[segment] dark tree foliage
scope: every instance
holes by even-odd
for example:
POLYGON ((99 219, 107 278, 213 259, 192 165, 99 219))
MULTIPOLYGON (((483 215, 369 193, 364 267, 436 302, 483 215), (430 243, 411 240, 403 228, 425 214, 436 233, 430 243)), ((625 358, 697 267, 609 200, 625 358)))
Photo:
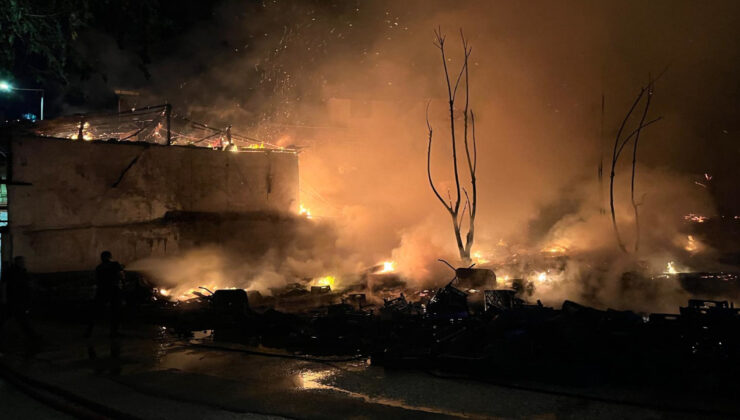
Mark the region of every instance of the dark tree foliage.
MULTIPOLYGON (((116 108, 113 88, 136 89, 172 103, 180 109, 187 109, 189 103, 198 104, 192 111, 200 118, 219 121, 211 105, 217 98, 224 98, 253 114, 250 122, 279 118, 300 125, 294 111, 310 100, 319 100, 326 81, 341 80, 345 67, 325 65, 336 57, 371 68, 385 59, 384 50, 396 48, 396 34, 408 30, 403 23, 413 18, 413 9, 406 6, 393 7, 384 2, 323 0, 288 1, 266 0, 5 0, 9 3, 0 10, 0 77, 22 87, 43 87, 46 91, 47 118, 66 106, 81 109, 116 108), (120 58, 122 65, 115 68, 115 79, 110 64, 120 58), (168 71, 167 77, 157 77, 168 71)), ((37 99, 30 93, 0 96, 0 118, 16 116, 35 108, 37 99)), ((393 89, 384 83, 379 85, 375 97, 393 89)), ((226 115, 224 124, 234 122, 226 115)))
POLYGON ((0 77, 21 77, 27 81, 39 83, 48 80, 66 80, 66 73, 71 64, 72 43, 78 38, 78 32, 89 19, 85 0, 65 0, 61 1, 47 0, 8 0, 0 9, 0 77))
POLYGON ((198 20, 209 17, 218 0, 145 0, 8 0, 0 10, 0 76, 35 84, 66 83, 71 77, 88 75, 95 72, 81 57, 76 46, 81 33, 90 30, 113 37, 120 48, 137 53, 144 65, 151 63, 151 46, 187 28, 198 20))

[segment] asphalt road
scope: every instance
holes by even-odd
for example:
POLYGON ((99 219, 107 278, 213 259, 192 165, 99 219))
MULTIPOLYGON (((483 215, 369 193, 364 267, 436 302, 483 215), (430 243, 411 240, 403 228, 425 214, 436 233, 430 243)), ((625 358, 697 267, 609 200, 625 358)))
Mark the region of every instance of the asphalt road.
MULTIPOLYGON (((207 333, 190 340, 180 340, 161 327, 131 327, 124 329, 124 338, 110 340, 103 331, 89 340, 81 339, 84 326, 38 321, 35 326, 44 335, 44 344, 34 348, 24 345, 22 337, 10 331, 0 362, 17 373, 71 394, 83 401, 90 401, 134 418, 186 419, 289 418, 460 418, 595 419, 647 419, 708 418, 706 414, 653 407, 649 396, 634 394, 628 389, 550 389, 542 392, 465 380, 440 378, 426 372, 388 370, 370 365, 365 359, 349 361, 305 360, 277 350, 213 343, 207 333), (638 404, 622 404, 620 400, 634 401, 638 404)), ((0 395, 8 413, 18 413, 17 418, 65 418, 61 414, 3 384, 0 395)))
POLYGON ((38 420, 57 419, 72 419, 72 417, 30 397, 26 394, 4 380, 0 379, 0 407, 1 417, 5 420, 21 420, 34 419, 38 420))

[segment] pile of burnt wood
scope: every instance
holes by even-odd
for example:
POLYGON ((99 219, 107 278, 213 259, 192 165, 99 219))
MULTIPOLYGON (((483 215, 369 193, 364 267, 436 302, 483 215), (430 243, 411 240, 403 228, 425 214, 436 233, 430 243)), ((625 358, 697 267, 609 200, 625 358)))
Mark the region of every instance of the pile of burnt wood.
POLYGON ((692 300, 676 314, 658 314, 642 315, 629 311, 601 310, 566 301, 557 309, 524 302, 515 290, 483 290, 472 293, 456 286, 457 279, 434 292, 428 300, 411 302, 403 294, 393 299, 386 299, 380 307, 368 303, 364 294, 354 293, 342 297, 340 302, 298 314, 281 312, 273 309, 257 312, 250 308, 248 295, 243 289, 218 290, 192 302, 173 304, 165 311, 164 322, 181 331, 213 329, 217 340, 229 340, 285 349, 303 354, 370 355, 373 364, 397 368, 419 368, 495 377, 501 379, 545 376, 568 382, 615 381, 632 382, 655 378, 671 383, 695 382, 712 372, 712 381, 734 381, 740 365, 740 311, 726 301, 692 300))

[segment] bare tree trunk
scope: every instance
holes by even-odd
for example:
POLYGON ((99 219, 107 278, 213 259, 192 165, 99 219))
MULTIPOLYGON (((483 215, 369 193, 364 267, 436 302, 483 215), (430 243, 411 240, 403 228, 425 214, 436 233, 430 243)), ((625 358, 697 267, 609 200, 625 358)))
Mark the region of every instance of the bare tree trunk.
POLYGON ((466 264, 470 263, 471 250, 474 239, 474 227, 477 210, 477 185, 476 181, 477 149, 475 134, 475 121, 473 112, 469 108, 469 78, 468 63, 471 50, 461 29, 460 32, 464 55, 464 61, 453 87, 450 78, 445 50, 445 37, 438 28, 435 32, 435 44, 441 53, 446 85, 447 84, 453 167, 455 182, 455 199, 453 205, 452 196, 447 203, 435 187, 431 173, 431 155, 433 135, 433 130, 428 117, 429 104, 427 108, 428 145, 427 164, 428 181, 435 195, 448 212, 452 220, 456 243, 461 260, 466 264), (461 186, 457 153, 457 143, 454 110, 457 90, 464 74, 465 78, 465 103, 463 125, 463 139, 470 176, 473 197, 472 202, 466 189, 461 186), (466 210, 468 214, 468 230, 463 243, 462 227, 466 210), (468 135, 469 122, 472 129, 473 147, 472 158, 469 144, 468 135), (466 200, 461 210, 462 194, 464 192, 466 200))

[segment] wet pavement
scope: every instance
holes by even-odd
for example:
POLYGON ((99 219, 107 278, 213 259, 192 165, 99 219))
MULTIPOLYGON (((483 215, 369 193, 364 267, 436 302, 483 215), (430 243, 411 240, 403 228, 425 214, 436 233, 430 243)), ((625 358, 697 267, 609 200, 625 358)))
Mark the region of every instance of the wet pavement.
POLYGON ((2 412, 2 418, 5 420, 17 420, 26 419, 47 420, 56 419, 64 420, 73 418, 39 401, 32 398, 5 381, 0 380, 0 405, 2 412))
MULTIPOLYGON (((443 417, 565 419, 573 418, 616 419, 707 418, 706 414, 690 414, 616 402, 635 396, 591 389, 533 391, 466 380, 443 378, 426 372, 389 370, 373 366, 365 358, 313 358, 286 353, 280 350, 214 342, 207 331, 188 339, 179 338, 163 327, 141 326, 124 328, 122 338, 110 339, 102 329, 90 339, 83 339, 84 325, 37 321, 36 326, 45 339, 39 346, 25 346, 17 331, 10 331, 0 361, 14 371, 33 379, 136 418, 358 418, 432 418, 443 417)), ((15 391, 0 387, 0 398, 15 391)), ((49 418, 42 412, 34 418, 49 418)))

